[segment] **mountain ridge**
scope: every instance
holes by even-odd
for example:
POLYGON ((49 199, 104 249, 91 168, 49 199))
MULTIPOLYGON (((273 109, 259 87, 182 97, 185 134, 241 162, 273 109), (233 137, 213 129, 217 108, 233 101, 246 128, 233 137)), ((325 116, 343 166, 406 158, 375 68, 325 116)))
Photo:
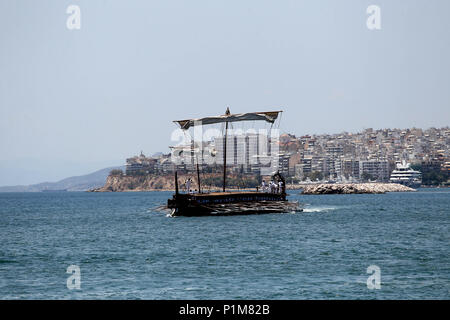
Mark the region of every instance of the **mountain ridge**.
POLYGON ((126 168, 123 166, 112 167, 104 168, 88 174, 84 175, 68 177, 58 181, 54 182, 44 182, 35 184, 27 185, 5 186, 0 186, 0 192, 39 192, 48 190, 51 191, 55 190, 68 191, 86 191, 94 188, 98 188, 104 185, 110 171, 114 169, 119 169, 123 170, 126 168))

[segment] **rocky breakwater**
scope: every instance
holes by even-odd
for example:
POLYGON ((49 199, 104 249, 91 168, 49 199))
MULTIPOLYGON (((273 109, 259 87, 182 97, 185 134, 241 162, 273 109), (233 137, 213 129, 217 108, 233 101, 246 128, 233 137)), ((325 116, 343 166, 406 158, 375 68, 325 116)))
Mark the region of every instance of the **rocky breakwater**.
POLYGON ((388 192, 406 192, 417 191, 414 189, 403 185, 391 183, 361 183, 357 184, 351 183, 349 184, 312 184, 304 186, 303 189, 302 194, 316 195, 319 194, 382 194, 388 192))

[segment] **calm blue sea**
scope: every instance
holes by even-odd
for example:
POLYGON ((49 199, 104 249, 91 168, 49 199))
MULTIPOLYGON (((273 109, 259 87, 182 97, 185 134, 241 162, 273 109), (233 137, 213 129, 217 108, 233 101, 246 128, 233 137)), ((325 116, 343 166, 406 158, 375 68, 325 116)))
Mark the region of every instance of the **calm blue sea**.
POLYGON ((0 193, 0 299, 450 299, 450 189, 423 189, 415 193, 395 193, 380 195, 339 195, 303 196, 292 190, 290 198, 306 204, 304 213, 225 217, 171 218, 153 209, 171 197, 171 192, 105 193, 63 192, 59 193, 0 193), (68 289, 66 283, 70 274, 65 272, 70 264, 80 266, 81 289, 68 289), (381 289, 368 289, 366 282, 369 275, 366 270, 371 264, 380 267, 381 289))

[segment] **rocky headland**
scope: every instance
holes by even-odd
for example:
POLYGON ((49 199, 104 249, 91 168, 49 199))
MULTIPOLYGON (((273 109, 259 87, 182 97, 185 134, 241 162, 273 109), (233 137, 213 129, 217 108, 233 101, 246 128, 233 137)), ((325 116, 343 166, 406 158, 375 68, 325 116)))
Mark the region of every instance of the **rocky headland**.
MULTIPOLYGON (((169 179, 165 176, 147 175, 137 176, 115 175, 109 175, 106 179, 104 186, 90 190, 90 192, 115 192, 138 191, 153 191, 157 190, 161 191, 168 190, 175 190, 174 179, 169 179)), ((179 177, 180 182, 183 177, 179 177)))
MULTIPOLYGON (((117 192, 140 191, 175 191, 175 182, 173 174, 159 175, 161 174, 152 174, 131 176, 127 175, 110 175, 106 179, 104 186, 89 190, 89 192, 117 192)), ((202 174, 201 177, 202 191, 218 191, 221 189, 222 181, 222 174, 202 174)), ((253 188, 259 183, 252 177, 242 179, 236 176, 230 175, 227 179, 227 185, 228 189, 243 189, 246 187, 253 188)), ((189 177, 192 180, 191 189, 198 189, 197 177, 193 175, 183 174, 179 174, 178 177, 179 189, 184 190, 185 186, 185 182, 189 177)))

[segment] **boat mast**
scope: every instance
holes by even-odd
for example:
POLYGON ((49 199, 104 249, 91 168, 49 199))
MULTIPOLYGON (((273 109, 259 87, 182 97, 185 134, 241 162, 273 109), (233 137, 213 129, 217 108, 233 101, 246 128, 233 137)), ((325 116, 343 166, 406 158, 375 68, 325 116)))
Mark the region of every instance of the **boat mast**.
POLYGON ((179 192, 178 182, 177 171, 175 171, 175 192, 177 196, 179 192))
MULTIPOLYGON (((224 143, 223 162, 224 166, 223 175, 223 192, 225 192, 226 184, 226 158, 227 140, 227 135, 228 125, 228 121, 226 121, 225 124, 225 130, 224 143)), ((225 115, 230 115, 230 111, 228 107, 227 108, 225 115)))
POLYGON ((198 191, 199 193, 203 193, 201 191, 201 185, 200 174, 199 167, 198 158, 198 154, 197 157, 197 170, 198 186, 199 190, 198 191))

